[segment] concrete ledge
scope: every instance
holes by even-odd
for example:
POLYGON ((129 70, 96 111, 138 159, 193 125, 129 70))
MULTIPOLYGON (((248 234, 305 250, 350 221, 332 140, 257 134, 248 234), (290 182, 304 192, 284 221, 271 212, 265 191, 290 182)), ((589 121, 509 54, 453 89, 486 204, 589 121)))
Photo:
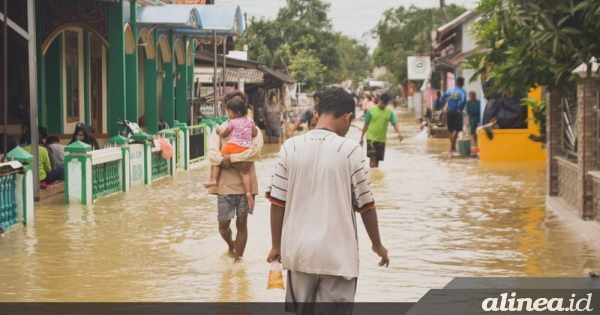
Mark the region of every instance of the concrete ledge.
POLYGON ((586 221, 576 215, 577 211, 576 209, 565 202, 562 198, 547 196, 546 199, 546 211, 552 213, 560 217, 582 237, 585 239, 590 241, 589 244, 593 244, 597 249, 600 249, 600 245, 597 241, 600 237, 600 224, 594 220, 586 221))
POLYGON ((579 169, 578 165, 576 161, 575 162, 570 160, 565 157, 558 156, 553 158, 562 166, 569 168, 574 171, 578 171, 579 169))
POLYGON ((50 185, 45 189, 41 189, 39 193, 40 193, 40 200, 42 200, 58 194, 64 193, 65 189, 65 182, 63 181, 57 181, 50 185))

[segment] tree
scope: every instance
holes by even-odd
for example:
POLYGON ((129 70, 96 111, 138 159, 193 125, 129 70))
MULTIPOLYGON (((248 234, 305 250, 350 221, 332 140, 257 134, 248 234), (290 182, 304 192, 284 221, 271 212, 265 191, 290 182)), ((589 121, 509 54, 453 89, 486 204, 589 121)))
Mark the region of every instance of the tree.
POLYGON ((361 79, 369 75, 367 70, 371 65, 367 46, 340 33, 333 32, 328 13, 331 4, 318 0, 287 0, 287 6, 280 9, 277 18, 273 20, 251 18, 245 38, 237 42, 238 47, 248 44, 250 51, 250 58, 274 67, 286 66, 298 79, 307 84, 307 90, 318 89, 328 83, 337 83, 347 79, 361 79))
MULTIPOLYGON (((398 8, 385 11, 383 17, 378 24, 371 32, 379 41, 378 45, 374 53, 373 58, 376 66, 382 67, 385 66, 392 75, 391 79, 393 84, 398 84, 406 82, 407 78, 407 57, 411 56, 428 55, 431 47, 429 36, 430 30, 436 29, 442 25, 441 17, 443 16, 439 9, 424 9, 413 6, 408 7, 400 6, 398 8), (431 15, 432 19, 430 17, 430 10, 432 10, 431 15), (433 25, 429 22, 433 20, 433 25)), ((446 6, 446 14, 448 19, 451 20, 457 17, 467 10, 463 7, 455 5, 446 6)))
POLYGON ((580 64, 589 64, 594 57, 600 57, 600 44, 597 40, 600 29, 600 1, 592 0, 482 0, 477 8, 484 16, 473 26, 478 45, 489 50, 471 61, 468 66, 476 70, 475 77, 481 74, 490 84, 488 94, 495 93, 519 96, 525 94, 531 88, 539 85, 566 94, 568 88, 578 78, 571 73, 580 64))

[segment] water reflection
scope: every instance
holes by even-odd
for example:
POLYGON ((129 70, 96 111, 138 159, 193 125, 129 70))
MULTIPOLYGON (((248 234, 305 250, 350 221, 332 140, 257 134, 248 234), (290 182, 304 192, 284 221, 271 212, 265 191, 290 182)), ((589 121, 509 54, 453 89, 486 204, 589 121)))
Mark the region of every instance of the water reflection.
MULTIPOLYGON (((283 301, 284 291, 266 291, 269 264, 264 261, 270 248, 269 205, 264 198, 258 198, 254 215, 250 216, 248 246, 242 264, 234 265, 225 253, 227 248, 218 234, 216 216, 216 197, 207 195, 202 183, 209 176, 208 168, 201 168, 146 186, 134 187, 130 192, 101 199, 92 206, 65 205, 61 195, 37 205, 35 225, 13 230, 0 239, 0 301, 283 301)), ((420 132, 411 113, 401 113, 400 118, 405 139, 402 143, 396 140, 391 129, 386 156, 379 170, 372 171, 372 181, 378 206, 382 237, 390 252, 391 264, 387 269, 379 268, 364 228, 360 227, 361 273, 357 294, 357 301, 417 301, 428 289, 444 287, 454 276, 581 276, 585 268, 600 270, 598 251, 594 245, 583 239, 564 222, 544 210, 544 163, 483 163, 476 159, 450 158, 444 153, 449 147, 446 139, 419 140, 411 137, 420 132)), ((267 145, 263 151, 263 159, 256 164, 261 192, 266 188, 278 152, 277 145, 267 145)), ((359 130, 352 128, 348 137, 358 140, 359 130)))

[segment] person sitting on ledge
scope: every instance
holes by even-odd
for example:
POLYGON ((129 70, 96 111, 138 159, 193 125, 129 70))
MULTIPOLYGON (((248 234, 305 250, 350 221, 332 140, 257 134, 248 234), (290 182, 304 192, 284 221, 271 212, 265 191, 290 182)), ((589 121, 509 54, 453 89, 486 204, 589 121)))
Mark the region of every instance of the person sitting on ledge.
POLYGON ((96 138, 90 135, 89 134, 86 128, 86 124, 79 122, 81 123, 77 123, 75 130, 73 134, 72 139, 69 143, 70 144, 71 144, 77 141, 80 141, 92 146, 92 150, 99 150, 100 148, 99 144, 96 138))
MULTIPOLYGON (((52 170, 49 156, 48 152, 46 148, 38 144, 39 170, 39 181, 44 185, 49 185, 58 180, 63 178, 63 169, 56 169, 52 170)), ((25 136, 26 146, 22 148, 30 154, 32 150, 31 137, 31 130, 27 130, 25 136)))

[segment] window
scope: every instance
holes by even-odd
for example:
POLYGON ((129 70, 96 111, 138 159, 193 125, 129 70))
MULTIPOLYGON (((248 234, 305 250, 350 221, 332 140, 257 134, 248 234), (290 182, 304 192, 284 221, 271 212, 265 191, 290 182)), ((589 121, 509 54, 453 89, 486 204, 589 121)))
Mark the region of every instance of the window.
POLYGON ((72 31, 65 31, 65 49, 66 71, 66 92, 67 104, 66 108, 67 120, 69 122, 79 122, 79 36, 78 32, 72 31))
POLYGON ((563 122, 562 120, 563 134, 563 148, 565 151, 568 158, 577 160, 578 145, 577 141, 578 135, 577 112, 578 105, 577 92, 577 85, 572 84, 566 88, 562 96, 562 114, 563 122))

